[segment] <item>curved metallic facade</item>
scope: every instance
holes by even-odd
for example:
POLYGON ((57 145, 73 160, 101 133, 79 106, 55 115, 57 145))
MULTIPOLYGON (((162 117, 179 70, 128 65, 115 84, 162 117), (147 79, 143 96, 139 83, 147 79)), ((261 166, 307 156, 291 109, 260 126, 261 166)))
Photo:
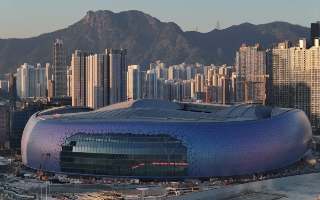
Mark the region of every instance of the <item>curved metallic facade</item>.
POLYGON ((303 111, 294 109, 278 110, 270 109, 265 112, 265 107, 247 106, 249 105, 228 107, 222 109, 218 107, 203 114, 203 119, 199 110, 194 109, 188 105, 184 105, 178 109, 170 105, 159 108, 159 104, 151 106, 142 102, 137 106, 131 104, 126 107, 112 106, 92 112, 68 114, 53 114, 39 113, 31 117, 24 131, 22 141, 22 157, 24 165, 36 169, 42 169, 47 171, 83 174, 94 174, 116 176, 143 177, 210 177, 244 175, 268 171, 286 167, 296 162, 302 158, 307 150, 312 136, 310 123, 303 111), (206 119, 218 115, 218 118, 206 119), (155 114, 161 109, 162 114, 155 114), (169 115, 173 118, 163 118, 169 115), (153 114, 158 117, 152 118, 153 114), (171 110, 175 110, 174 115, 171 110))

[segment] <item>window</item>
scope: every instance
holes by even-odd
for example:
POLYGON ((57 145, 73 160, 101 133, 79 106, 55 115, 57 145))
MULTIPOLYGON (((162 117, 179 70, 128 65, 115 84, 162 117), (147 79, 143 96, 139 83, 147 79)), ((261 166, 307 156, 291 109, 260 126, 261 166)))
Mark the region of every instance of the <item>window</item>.
POLYGON ((165 177, 186 176, 188 167, 187 158, 187 148, 181 141, 171 136, 164 134, 151 135, 141 134, 119 133, 91 134, 85 133, 78 133, 66 139, 62 146, 62 150, 60 156, 60 162, 61 170, 65 172, 122 176, 144 176, 165 177))

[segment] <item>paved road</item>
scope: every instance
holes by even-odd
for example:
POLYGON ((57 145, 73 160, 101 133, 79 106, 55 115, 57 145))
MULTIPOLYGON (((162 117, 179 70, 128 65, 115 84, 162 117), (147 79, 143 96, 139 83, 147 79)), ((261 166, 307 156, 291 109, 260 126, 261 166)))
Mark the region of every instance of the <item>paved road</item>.
POLYGON ((312 174, 296 176, 275 179, 243 184, 234 186, 229 186, 218 189, 190 194, 179 197, 170 198, 170 200, 213 200, 211 199, 220 200, 231 200, 235 199, 244 200, 244 199, 261 200, 261 194, 259 197, 259 193, 268 193, 270 197, 265 196, 262 198, 269 200, 277 199, 284 200, 315 200, 320 194, 320 173, 312 174), (256 198, 252 197, 252 194, 250 199, 245 196, 237 198, 234 196, 240 196, 238 195, 243 192, 256 192, 257 196, 256 198))

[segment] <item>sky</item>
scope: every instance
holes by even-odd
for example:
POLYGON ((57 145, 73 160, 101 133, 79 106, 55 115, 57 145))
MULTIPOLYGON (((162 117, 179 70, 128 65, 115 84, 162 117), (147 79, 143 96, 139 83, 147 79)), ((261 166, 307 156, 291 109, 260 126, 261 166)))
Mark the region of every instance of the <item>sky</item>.
POLYGON ((140 10, 166 22, 172 21, 176 23, 185 31, 193 30, 197 30, 201 32, 206 32, 210 31, 216 27, 218 20, 221 28, 225 28, 230 26, 248 22, 255 24, 260 24, 275 21, 284 21, 305 26, 309 26, 310 22, 320 21, 320 8, 319 0, 0 0, 0 38, 21 38, 35 36, 45 33, 64 28, 78 21, 85 15, 88 10, 109 10, 116 12, 131 10, 140 10))

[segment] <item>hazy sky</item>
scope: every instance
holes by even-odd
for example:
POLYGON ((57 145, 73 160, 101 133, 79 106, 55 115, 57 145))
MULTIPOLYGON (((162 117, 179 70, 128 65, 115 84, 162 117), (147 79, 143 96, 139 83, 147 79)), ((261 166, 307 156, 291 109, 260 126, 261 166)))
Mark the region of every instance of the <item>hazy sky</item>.
POLYGON ((197 27, 200 32, 208 32, 214 28, 219 20, 222 28, 245 22, 250 22, 256 24, 264 23, 274 21, 285 21, 306 26, 311 22, 320 20, 320 4, 319 0, 0 0, 0 38, 17 37, 28 37, 55 30, 68 26, 82 18, 88 10, 110 10, 116 12, 133 9, 143 11, 163 21, 174 21, 184 30, 195 30, 197 27))

